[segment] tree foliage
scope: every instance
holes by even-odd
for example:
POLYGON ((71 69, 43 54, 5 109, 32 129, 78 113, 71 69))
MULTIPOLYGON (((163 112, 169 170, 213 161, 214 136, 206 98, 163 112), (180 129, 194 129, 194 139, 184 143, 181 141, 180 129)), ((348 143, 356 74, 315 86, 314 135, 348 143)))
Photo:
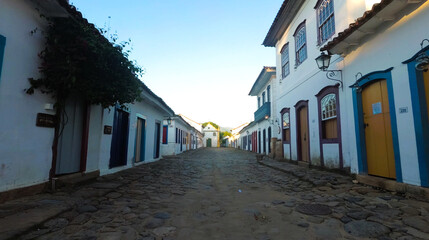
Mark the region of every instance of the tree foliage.
POLYGON ((208 122, 206 122, 202 124, 203 129, 204 128, 209 124, 210 124, 216 128, 216 129, 220 129, 218 125, 210 121, 208 122))
POLYGON ((37 79, 31 78, 29 79, 31 87, 25 91, 29 94, 33 94, 35 89, 40 89, 43 93, 51 95, 56 101, 56 105, 64 105, 66 100, 71 94, 75 93, 89 104, 98 104, 105 108, 119 104, 131 103, 139 99, 142 88, 139 78, 144 71, 128 58, 129 51, 123 50, 130 42, 125 42, 118 44, 109 42, 100 31, 86 21, 80 21, 73 18, 55 18, 49 19, 49 25, 45 33, 46 41, 46 47, 39 55, 42 61, 40 68, 42 77, 37 79))

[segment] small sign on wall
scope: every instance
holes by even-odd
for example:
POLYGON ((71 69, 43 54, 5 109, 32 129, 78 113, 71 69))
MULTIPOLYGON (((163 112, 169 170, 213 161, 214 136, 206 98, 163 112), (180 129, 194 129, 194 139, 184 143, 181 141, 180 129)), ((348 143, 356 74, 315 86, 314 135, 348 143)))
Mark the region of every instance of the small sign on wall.
POLYGON ((112 133, 112 126, 105 125, 104 128, 104 134, 111 135, 112 133))
POLYGON ((373 115, 380 114, 382 113, 382 107, 381 102, 379 102, 372 104, 372 107, 373 115))
POLYGON ((48 114, 42 113, 38 113, 36 119, 36 126, 41 127, 54 128, 55 126, 55 115, 48 114))
POLYGON ((403 113, 407 113, 408 111, 408 107, 403 107, 399 108, 399 113, 402 114, 403 113))

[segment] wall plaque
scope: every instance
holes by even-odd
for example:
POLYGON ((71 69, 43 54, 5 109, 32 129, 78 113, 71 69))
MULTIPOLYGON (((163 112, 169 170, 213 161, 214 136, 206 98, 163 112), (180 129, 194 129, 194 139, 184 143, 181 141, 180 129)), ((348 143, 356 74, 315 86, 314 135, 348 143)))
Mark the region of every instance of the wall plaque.
POLYGON ((104 128, 104 134, 108 134, 108 135, 112 134, 112 126, 105 125, 104 128))
POLYGON ((37 115, 36 122, 36 126, 41 127, 54 128, 55 126, 55 115, 48 114, 42 113, 38 113, 37 115))

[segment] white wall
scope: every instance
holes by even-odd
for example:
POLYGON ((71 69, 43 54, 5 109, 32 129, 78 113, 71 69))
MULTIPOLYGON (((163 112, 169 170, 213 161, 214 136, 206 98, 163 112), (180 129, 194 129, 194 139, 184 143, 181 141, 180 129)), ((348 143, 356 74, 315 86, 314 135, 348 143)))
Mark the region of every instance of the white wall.
MULTIPOLYGON (((299 11, 286 31, 276 45, 276 60, 278 84, 276 87, 276 111, 273 117, 281 121, 281 116, 279 111, 285 107, 290 108, 290 119, 292 160, 297 160, 296 112, 294 105, 301 100, 308 100, 309 128, 310 160, 313 165, 321 165, 319 134, 319 123, 317 99, 315 96, 320 90, 326 86, 333 85, 338 82, 328 80, 325 73, 319 70, 314 59, 320 55, 320 46, 318 46, 318 36, 317 15, 314 7, 317 1, 306 1, 299 11), (293 35, 296 29, 305 19, 306 30, 307 59, 295 68, 295 40, 293 35), (281 74, 282 70, 280 49, 289 41, 289 54, 290 74, 283 79, 281 74)), ((362 15, 365 10, 365 1, 346 1, 334 0, 335 33, 330 39, 334 38, 339 32, 343 30, 358 17, 362 15)), ((346 128, 343 122, 348 121, 343 102, 345 97, 344 93, 340 89, 339 99, 341 110, 342 134, 348 136, 350 130, 355 129, 346 128)), ((331 160, 334 155, 339 156, 338 148, 324 146, 326 151, 328 151, 323 153, 331 160)), ((344 167, 351 165, 346 156, 350 154, 343 148, 344 167)), ((341 60, 340 56, 333 56, 331 65, 335 67, 336 61, 341 60)), ((332 165, 339 167, 339 159, 337 158, 332 165)), ((275 136, 280 140, 282 136, 276 131, 274 131, 275 136)), ((341 69, 343 65, 338 65, 336 69, 341 69)), ((349 91, 345 87, 345 91, 349 91)))
MULTIPOLYGON (((420 42, 424 39, 429 37, 426 26, 429 21, 429 2, 425 2, 419 9, 412 13, 405 16, 390 27, 379 30, 380 34, 373 36, 356 49, 346 56, 343 62, 345 64, 344 75, 345 87, 353 84, 356 80, 355 75, 359 72, 365 74, 393 67, 395 68, 391 71, 396 111, 397 125, 403 182, 418 185, 420 184, 420 176, 417 159, 416 139, 414 129, 414 121, 412 113, 411 96, 409 83, 407 66, 401 63, 411 57, 420 50, 420 42), (407 107, 409 112, 400 114, 398 108, 407 107)), ((357 164, 356 137, 353 130, 347 135, 343 134, 344 140, 349 142, 349 150, 352 160, 351 172, 358 172, 357 164)), ((341 109, 348 109, 344 113, 350 116, 348 125, 343 128, 354 128, 353 109, 352 104, 351 90, 347 89, 346 107, 341 109)))
MULTIPOLYGON (((101 174, 108 174, 132 167, 137 164, 153 162, 161 158, 154 159, 155 144, 155 123, 158 122, 161 124, 160 137, 160 158, 162 155, 163 146, 162 141, 163 119, 168 114, 151 104, 153 103, 142 101, 128 106, 129 112, 129 131, 128 142, 127 163, 126 165, 109 169, 110 153, 110 148, 112 139, 112 135, 103 134, 101 138, 100 157, 100 163, 99 165, 101 174), (137 114, 146 120, 145 139, 145 158, 144 162, 135 163, 135 146, 137 122, 137 114)), ((114 110, 113 108, 109 111, 108 109, 104 110, 103 125, 113 126, 114 110)))
POLYGON ((51 148, 54 132, 53 128, 36 127, 36 113, 45 113, 54 114, 53 111, 44 110, 44 103, 54 103, 47 95, 42 95, 38 91, 33 95, 26 94, 23 90, 30 86, 27 78, 39 78, 38 68, 40 64, 38 54, 42 51, 44 44, 44 38, 40 33, 44 26, 37 12, 23 1, 19 0, 1 0, 0 5, 0 34, 6 37, 6 42, 2 72, 0 82, 0 191, 23 187, 48 181, 52 161, 51 148), (36 28, 41 29, 34 36, 30 35, 30 31, 36 28))

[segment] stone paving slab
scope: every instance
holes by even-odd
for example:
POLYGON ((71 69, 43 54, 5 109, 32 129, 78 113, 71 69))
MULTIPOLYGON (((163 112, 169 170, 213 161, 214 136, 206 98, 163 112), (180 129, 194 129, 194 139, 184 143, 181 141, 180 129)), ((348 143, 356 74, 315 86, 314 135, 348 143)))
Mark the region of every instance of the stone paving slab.
MULTIPOLYGON (((27 231, 33 228, 39 224, 48 220, 72 208, 65 201, 54 201, 50 199, 41 199, 38 203, 34 204, 28 204, 31 206, 21 208, 5 217, 0 218, 0 239, 8 239, 27 231)), ((7 208, 8 204, 7 202, 2 208, 7 208)), ((25 203, 20 205, 25 206, 25 203)))
MULTIPOLYGON (((18 200, 0 205, 0 228, 5 232, 13 230, 7 223, 25 220, 31 211, 44 204, 49 210, 56 211, 54 206, 63 204, 68 208, 59 212, 51 212, 47 218, 33 219, 32 226, 26 229, 17 229, 15 236, 11 238, 6 235, 0 235, 0 239, 44 240, 51 239, 122 239, 171 240, 232 239, 236 240, 291 239, 429 239, 429 203, 398 194, 353 183, 349 176, 312 169, 304 168, 291 164, 273 162, 270 168, 257 163, 254 153, 232 149, 207 148, 182 154, 172 159, 161 160, 152 164, 143 165, 114 174, 98 178, 96 182, 50 194, 44 194, 18 200)), ((263 160, 266 165, 271 162, 263 160)))

